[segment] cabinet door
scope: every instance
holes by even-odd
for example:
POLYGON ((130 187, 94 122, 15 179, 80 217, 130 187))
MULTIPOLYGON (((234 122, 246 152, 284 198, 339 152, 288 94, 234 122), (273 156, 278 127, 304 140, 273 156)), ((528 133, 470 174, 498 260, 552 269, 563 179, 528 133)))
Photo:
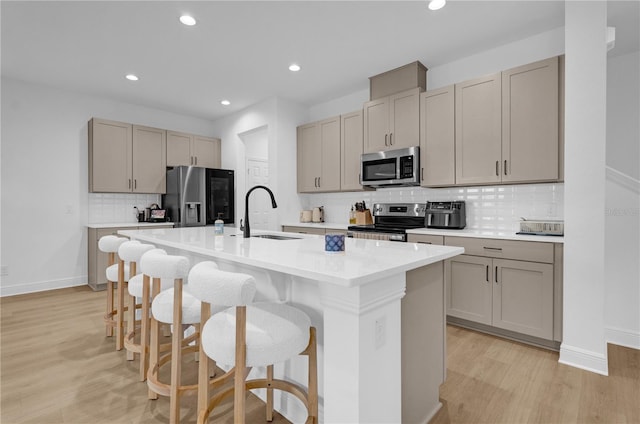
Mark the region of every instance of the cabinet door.
POLYGON ((385 97, 364 103, 364 152, 369 153, 378 152, 389 148, 389 98, 385 97))
POLYGON ((454 85, 440 89, 426 92, 421 95, 420 116, 420 150, 421 186, 446 186, 455 184, 455 108, 454 85))
POLYGON ((133 125, 133 192, 144 193, 157 193, 161 194, 166 192, 166 131, 161 129, 133 125))
POLYGON ((447 315, 485 324, 491 325, 492 315, 492 275, 491 259, 487 258, 461 255, 446 261, 445 268, 447 315))
POLYGON ((501 82, 500 73, 476 79, 455 85, 456 171, 456 184, 469 184, 492 183, 500 182, 501 160, 501 82))
POLYGON ((549 340, 553 339, 553 265, 521 261, 494 259, 493 264, 494 271, 493 282, 493 326, 549 340))
POLYGON ((321 173, 321 166, 322 148, 319 135, 319 127, 316 123, 312 123, 301 126, 297 128, 297 189, 299 193, 308 192, 314 192, 318 190, 318 179, 321 173))
POLYGON ((188 134, 170 131, 167 131, 167 166, 188 166, 193 165, 193 159, 191 153, 192 135, 188 134))
POLYGON ((362 190, 363 188, 360 182, 360 172, 361 156, 363 152, 363 112, 361 110, 341 116, 341 159, 341 180, 340 189, 344 191, 349 190, 362 190))
POLYGON ((394 149, 405 148, 419 145, 420 131, 419 117, 420 113, 420 90, 417 88, 389 96, 389 148, 394 149))
POLYGON ((340 156, 340 116, 336 116, 319 122, 319 132, 322 151, 321 162, 321 172, 318 181, 318 187, 319 191, 340 191, 340 163, 341 165, 340 156))
POLYGON ((502 73, 502 106, 503 110, 502 133, 502 181, 510 182, 557 180, 559 175, 559 136, 558 57, 548 59, 509 70, 502 73))
POLYGON ((193 136, 191 153, 192 151, 194 166, 206 168, 221 168, 221 139, 199 136, 193 136))
POLYGON ((132 170, 132 125, 124 123, 93 118, 89 122, 89 192, 131 192, 133 183, 132 170))

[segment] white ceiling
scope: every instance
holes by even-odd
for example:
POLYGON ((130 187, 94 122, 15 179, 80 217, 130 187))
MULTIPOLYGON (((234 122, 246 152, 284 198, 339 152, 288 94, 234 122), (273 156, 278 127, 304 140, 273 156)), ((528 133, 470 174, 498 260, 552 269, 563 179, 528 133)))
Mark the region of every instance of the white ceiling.
MULTIPOLYGON (((311 105, 368 88, 368 77, 417 60, 429 68, 484 50, 564 25, 564 1, 473 1, 451 0, 444 9, 433 13, 422 1, 198 1, 193 2, 147 1, 0 1, 2 76, 86 93, 208 119, 216 119, 272 96, 278 96, 311 105), (192 14, 199 24, 187 28, 177 20, 182 13, 192 14), (301 64, 302 71, 292 74, 287 68, 292 61, 301 64), (128 73, 138 74, 140 81, 133 83, 123 77, 128 73), (226 98, 233 103, 226 108, 218 102, 226 98)), ((638 50, 639 1, 609 1, 609 24, 617 28, 615 55, 638 50)))

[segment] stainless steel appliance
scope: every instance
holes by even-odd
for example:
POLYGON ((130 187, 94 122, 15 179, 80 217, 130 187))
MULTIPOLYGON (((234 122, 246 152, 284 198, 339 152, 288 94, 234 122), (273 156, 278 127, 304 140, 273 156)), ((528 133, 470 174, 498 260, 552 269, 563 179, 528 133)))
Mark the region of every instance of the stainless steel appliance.
POLYGON ((377 187, 390 186, 412 186, 419 185, 419 172, 420 168, 419 153, 419 146, 407 148, 371 153, 361 154, 361 184, 365 186, 377 187))
POLYGON ((427 209, 426 226, 429 228, 454 229, 463 229, 466 225, 466 220, 465 201, 445 201, 443 202, 427 202, 427 209))
POLYGON ((424 228, 425 222, 426 204, 422 203, 378 203, 373 206, 373 215, 374 223, 369 225, 353 225, 348 227, 347 237, 406 242, 407 238, 406 229, 424 228))
POLYGON ((234 224, 234 170, 201 168, 189 166, 179 166, 167 169, 167 193, 162 196, 162 203, 167 212, 168 217, 174 222, 176 227, 213 225, 219 215, 225 224, 234 224))

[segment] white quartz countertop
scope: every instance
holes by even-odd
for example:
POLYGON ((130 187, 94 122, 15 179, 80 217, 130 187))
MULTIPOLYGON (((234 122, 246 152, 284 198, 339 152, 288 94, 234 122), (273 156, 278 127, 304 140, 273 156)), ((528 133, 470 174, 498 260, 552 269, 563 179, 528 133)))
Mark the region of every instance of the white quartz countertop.
POLYGON ((494 230, 486 230, 470 229, 454 230, 425 228, 408 230, 407 233, 412 234, 449 236, 462 237, 484 238, 488 238, 523 241, 547 242, 554 243, 564 243, 564 236, 558 236, 526 235, 519 235, 514 232, 494 230))
POLYGON ((336 229, 347 230, 347 227, 351 224, 343 223, 335 223, 327 222, 317 223, 309 222, 311 223, 295 222, 287 222, 280 224, 283 226, 302 227, 307 228, 330 229, 336 229))
POLYGON ((173 227, 174 223, 172 222, 136 222, 134 223, 130 222, 125 223, 93 223, 87 224, 87 228, 98 228, 96 229, 105 228, 134 228, 150 226, 156 227, 160 226, 173 227))
MULTIPOLYGON (((464 253, 464 248, 457 247, 345 238, 345 252, 333 253, 324 252, 324 236, 301 234, 295 234, 296 239, 288 240, 276 240, 253 237, 245 239, 236 228, 225 228, 224 236, 215 236, 213 227, 193 227, 189 228, 166 228, 142 230, 119 230, 122 235, 161 247, 168 247, 208 257, 237 263, 347 287, 352 287, 427 265, 464 253)), ((294 235, 291 233, 258 231, 254 230, 251 235, 266 234, 294 235)))

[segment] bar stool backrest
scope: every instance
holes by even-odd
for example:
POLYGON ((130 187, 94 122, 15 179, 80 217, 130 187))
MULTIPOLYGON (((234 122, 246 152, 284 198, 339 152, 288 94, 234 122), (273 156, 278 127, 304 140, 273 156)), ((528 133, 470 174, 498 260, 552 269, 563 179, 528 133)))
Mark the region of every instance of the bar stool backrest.
POLYGON ((118 252, 120 246, 124 243, 128 241, 128 239, 123 237, 119 237, 112 235, 108 235, 100 238, 98 242, 98 248, 103 252, 110 253, 114 253, 118 252))
POLYGON ((185 279, 188 275, 190 264, 188 259, 184 256, 172 255, 168 255, 164 249, 152 249, 143 254, 140 260, 140 268, 142 273, 153 278, 170 279, 185 279))
POLYGON ((197 264, 192 268, 189 274, 189 289, 190 293, 202 301, 210 304, 227 307, 248 305, 252 302, 256 292, 256 282, 253 276, 247 274, 230 272, 219 270, 216 264, 210 261, 205 261, 197 264))
POLYGON ((132 262, 139 263, 141 258, 143 254, 155 248, 156 247, 150 244, 141 243, 136 240, 132 241, 128 241, 121 244, 118 250, 118 255, 120 259, 126 262, 132 262))

